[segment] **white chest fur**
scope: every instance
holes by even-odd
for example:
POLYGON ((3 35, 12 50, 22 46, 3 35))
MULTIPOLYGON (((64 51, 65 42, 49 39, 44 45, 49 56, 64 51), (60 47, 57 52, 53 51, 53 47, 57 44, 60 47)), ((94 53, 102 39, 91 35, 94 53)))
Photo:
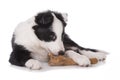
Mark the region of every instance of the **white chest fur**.
POLYGON ((37 49, 33 51, 35 52, 31 53, 31 57, 37 60, 45 62, 48 61, 48 52, 46 50, 39 48, 40 49, 35 48, 37 49))

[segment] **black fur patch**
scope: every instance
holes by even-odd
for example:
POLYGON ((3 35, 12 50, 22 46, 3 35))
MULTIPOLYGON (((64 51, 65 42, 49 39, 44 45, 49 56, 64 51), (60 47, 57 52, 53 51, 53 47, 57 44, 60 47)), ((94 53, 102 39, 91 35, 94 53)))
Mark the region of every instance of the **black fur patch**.
POLYGON ((98 52, 99 51, 95 49, 85 48, 86 51, 98 52))
POLYGON ((72 50, 71 47, 76 47, 76 50, 73 50, 76 52, 80 54, 81 54, 79 50, 83 50, 95 52, 97 52, 99 51, 95 49, 85 48, 80 46, 69 38, 67 34, 64 34, 63 37, 63 41, 65 48, 65 50, 72 50))
POLYGON ((80 46, 70 39, 67 34, 64 34, 63 37, 63 42, 66 49, 70 47, 75 47, 80 49, 83 50, 84 48, 80 46))
POLYGON ((51 11, 45 11, 47 12, 40 13, 36 16, 35 17, 35 22, 40 26, 38 27, 46 28, 47 26, 47 28, 51 26, 53 22, 53 17, 51 13, 51 11))
POLYGON ((52 31, 50 28, 42 28, 38 25, 37 25, 33 27, 35 33, 37 37, 41 40, 48 41, 46 42, 55 41, 57 37, 55 33, 53 32, 52 31))
POLYGON ((23 66, 25 66, 25 62, 31 58, 30 56, 30 52, 24 48, 24 47, 20 45, 14 44, 13 47, 13 51, 10 56, 9 62, 14 65, 23 66))
POLYGON ((15 35, 14 34, 11 41, 12 45, 12 48, 13 50, 15 45, 14 44, 15 39, 15 35))

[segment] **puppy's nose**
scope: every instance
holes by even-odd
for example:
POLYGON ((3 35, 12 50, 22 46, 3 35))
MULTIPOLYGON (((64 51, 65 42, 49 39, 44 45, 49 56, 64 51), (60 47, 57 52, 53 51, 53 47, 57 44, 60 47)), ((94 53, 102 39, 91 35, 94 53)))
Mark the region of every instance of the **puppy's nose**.
POLYGON ((59 51, 58 54, 60 55, 64 55, 65 54, 64 51, 59 51))

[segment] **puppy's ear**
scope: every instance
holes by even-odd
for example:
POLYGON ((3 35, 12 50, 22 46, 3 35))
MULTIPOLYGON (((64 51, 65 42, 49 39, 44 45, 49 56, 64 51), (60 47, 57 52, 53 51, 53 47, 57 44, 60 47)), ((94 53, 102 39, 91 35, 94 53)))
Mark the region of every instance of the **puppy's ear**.
POLYGON ((65 22, 69 21, 68 20, 68 14, 66 13, 62 13, 62 15, 64 19, 65 22))
POLYGON ((38 14, 35 18, 35 22, 40 25, 45 25, 49 24, 53 22, 53 17, 51 13, 40 13, 42 14, 38 14))

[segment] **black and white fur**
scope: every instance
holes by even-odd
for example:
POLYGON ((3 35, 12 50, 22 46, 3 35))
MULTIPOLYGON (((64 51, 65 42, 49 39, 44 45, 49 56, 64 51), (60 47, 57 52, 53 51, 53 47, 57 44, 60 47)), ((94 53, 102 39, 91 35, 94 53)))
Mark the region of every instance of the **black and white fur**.
POLYGON ((63 13, 60 13, 52 11, 46 11, 40 13, 24 22, 20 23, 16 28, 13 35, 12 42, 12 48, 13 50, 10 56, 9 62, 14 65, 21 66, 26 66, 27 68, 34 69, 40 69, 42 66, 41 62, 47 62, 48 60, 48 53, 54 53, 54 55, 62 55, 66 54, 67 56, 71 58, 77 63, 81 66, 87 66, 91 65, 90 62, 89 58, 96 58, 100 60, 104 60, 106 58, 106 54, 104 52, 100 51, 94 49, 84 48, 80 46, 70 39, 66 33, 65 34, 65 29, 67 18, 67 14, 63 13))

